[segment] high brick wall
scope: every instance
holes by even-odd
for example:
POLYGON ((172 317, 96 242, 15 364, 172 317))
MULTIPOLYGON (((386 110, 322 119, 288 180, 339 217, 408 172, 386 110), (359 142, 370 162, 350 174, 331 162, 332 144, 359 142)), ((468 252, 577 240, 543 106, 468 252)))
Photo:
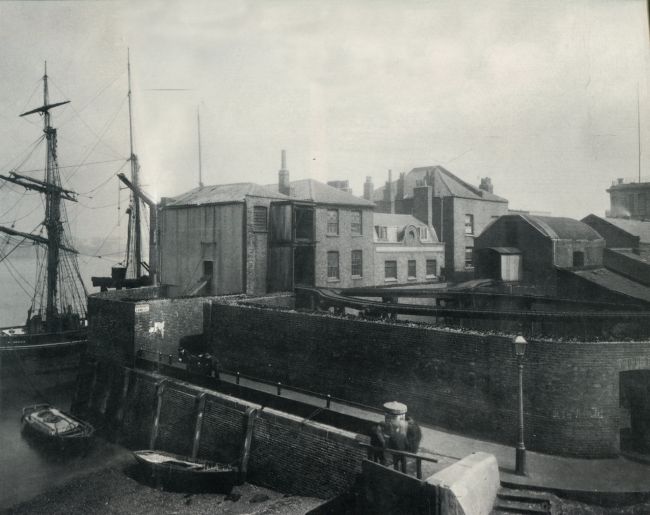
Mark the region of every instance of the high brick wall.
MULTIPOLYGON (((396 399, 406 403, 416 419, 453 430, 512 445, 517 441, 517 369, 510 338, 308 314, 212 303, 211 324, 205 329, 224 368, 378 407, 387 400, 396 399)), ((621 421, 619 403, 619 372, 632 369, 650 369, 650 343, 581 343, 532 341, 527 348, 524 377, 526 445, 535 451, 590 457, 618 454, 621 421)))
POLYGON ((86 362, 82 368, 72 411, 92 422, 103 431, 103 435, 134 449, 149 448, 158 399, 156 385, 164 381, 161 398, 159 428, 154 448, 187 455, 191 453, 199 404, 198 397, 205 394, 205 408, 198 457, 228 463, 237 461, 240 455, 245 429, 245 413, 248 408, 258 409, 254 426, 248 466, 248 481, 290 494, 330 498, 345 492, 353 483, 367 452, 357 444, 360 438, 367 442, 367 438, 348 432, 185 383, 103 362, 97 364, 86 362))

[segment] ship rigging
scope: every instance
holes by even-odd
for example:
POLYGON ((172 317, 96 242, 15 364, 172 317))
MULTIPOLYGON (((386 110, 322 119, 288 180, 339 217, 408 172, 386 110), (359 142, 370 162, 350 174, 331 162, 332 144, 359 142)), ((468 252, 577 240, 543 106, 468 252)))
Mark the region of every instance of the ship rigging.
POLYGON ((13 227, 0 226, 0 231, 8 235, 31 241, 45 249, 44 257, 41 261, 45 266, 38 274, 31 305, 28 310, 27 321, 23 334, 60 334, 83 330, 85 325, 87 292, 80 274, 77 258, 78 253, 74 247, 68 228, 68 220, 65 202, 77 202, 77 193, 62 186, 57 157, 57 129, 52 126, 51 110, 69 103, 69 100, 51 103, 49 99, 47 65, 43 78, 43 105, 19 115, 23 117, 37 114, 42 117, 44 138, 46 143, 46 155, 43 181, 13 171, 6 175, 0 175, 0 180, 20 186, 26 190, 38 192, 44 196, 45 217, 41 225, 46 230, 46 236, 14 230, 13 227))

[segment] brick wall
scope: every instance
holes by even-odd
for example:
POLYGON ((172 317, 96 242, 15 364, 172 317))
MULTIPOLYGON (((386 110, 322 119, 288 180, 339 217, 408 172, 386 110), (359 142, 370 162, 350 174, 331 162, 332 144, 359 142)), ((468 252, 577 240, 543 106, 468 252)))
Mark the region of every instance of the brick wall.
POLYGON ((205 393, 206 401, 198 458, 234 463, 239 457, 245 428, 244 415, 248 407, 259 410, 254 427, 248 467, 248 481, 290 494, 330 498, 345 492, 353 483, 366 453, 357 443, 360 437, 355 434, 257 405, 219 393, 145 372, 132 370, 102 362, 97 365, 87 362, 82 369, 73 411, 101 428, 104 436, 134 449, 143 449, 149 446, 157 399, 156 384, 165 379, 165 385, 161 398, 160 425, 154 448, 187 455, 191 452, 198 409, 198 396, 205 393))
POLYGON ((327 235, 327 207, 316 207, 315 212, 315 237, 316 241, 315 254, 315 286, 340 288, 368 286, 373 284, 374 265, 373 226, 373 211, 367 208, 339 207, 339 235, 327 235), (329 280, 327 276, 327 251, 339 251, 339 280, 329 280), (352 278, 351 271, 351 250, 362 250, 362 258, 363 276, 359 278, 352 278), (351 235, 351 211, 360 209, 362 213, 362 235, 351 235))
MULTIPOLYGON (((517 436, 517 368, 509 338, 365 321, 212 303, 212 325, 206 328, 224 368, 378 407, 387 400, 396 399, 406 403, 416 419, 467 434, 514 445, 517 436)), ((650 369, 650 346, 646 343, 582 343, 532 341, 527 349, 525 375, 526 447, 543 452, 589 457, 616 455, 619 450, 619 372, 633 368, 650 369)))

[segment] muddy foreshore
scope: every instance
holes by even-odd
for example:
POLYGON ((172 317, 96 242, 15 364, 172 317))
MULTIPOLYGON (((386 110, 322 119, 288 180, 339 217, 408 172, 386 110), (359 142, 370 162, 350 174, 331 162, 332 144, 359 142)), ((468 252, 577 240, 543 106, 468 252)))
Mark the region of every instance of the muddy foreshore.
POLYGON ((293 515, 303 514, 321 504, 322 500, 308 497, 288 496, 271 490, 246 483, 240 486, 235 487, 230 495, 214 494, 188 494, 167 492, 139 483, 129 475, 129 465, 114 465, 99 471, 76 477, 61 486, 53 488, 32 499, 1 511, 2 514, 22 515, 47 513, 51 515, 124 514, 253 514, 281 514, 293 515))

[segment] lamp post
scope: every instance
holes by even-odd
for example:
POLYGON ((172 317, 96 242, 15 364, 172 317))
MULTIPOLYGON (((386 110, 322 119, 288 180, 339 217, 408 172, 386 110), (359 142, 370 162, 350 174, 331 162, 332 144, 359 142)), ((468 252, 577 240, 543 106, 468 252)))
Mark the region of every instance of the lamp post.
POLYGON ((523 378, 524 358, 527 342, 522 336, 516 336, 513 340, 515 355, 517 359, 518 369, 519 403, 519 438, 516 449, 516 474, 521 475, 526 475, 526 451, 524 441, 524 421, 523 398, 523 378))

